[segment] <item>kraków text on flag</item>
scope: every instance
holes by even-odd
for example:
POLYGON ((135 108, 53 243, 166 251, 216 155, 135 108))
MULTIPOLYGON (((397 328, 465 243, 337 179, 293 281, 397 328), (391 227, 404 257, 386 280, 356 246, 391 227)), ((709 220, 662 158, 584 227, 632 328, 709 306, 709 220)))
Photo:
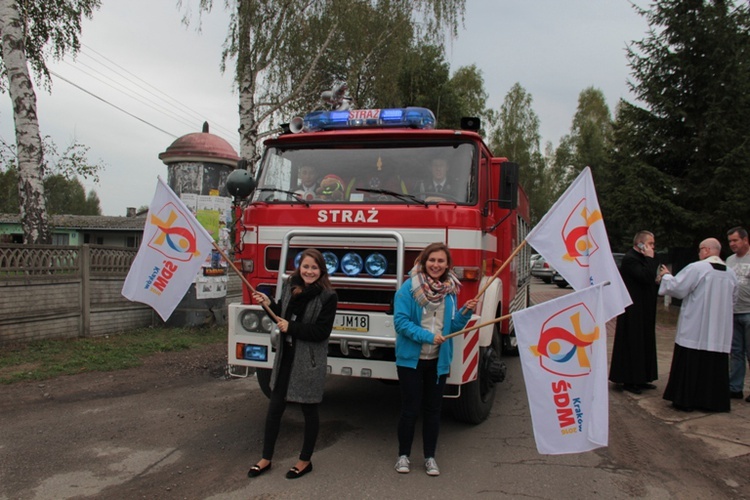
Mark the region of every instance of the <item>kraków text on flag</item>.
POLYGON ((602 288, 606 288, 603 283, 513 313, 513 317, 537 449, 540 454, 560 454, 584 452, 608 445, 608 400, 606 326, 602 311, 602 288))
POLYGON ((605 289, 604 309, 605 321, 622 313, 632 301, 612 255, 603 218, 599 205, 590 168, 586 167, 526 237, 526 241, 554 267, 576 291, 607 281, 612 284, 605 289))
POLYGON ((122 295, 132 301, 148 304, 166 321, 184 296, 213 247, 213 240, 206 230, 201 226, 192 213, 162 179, 159 177, 156 191, 148 212, 141 245, 127 276, 122 291, 122 295))

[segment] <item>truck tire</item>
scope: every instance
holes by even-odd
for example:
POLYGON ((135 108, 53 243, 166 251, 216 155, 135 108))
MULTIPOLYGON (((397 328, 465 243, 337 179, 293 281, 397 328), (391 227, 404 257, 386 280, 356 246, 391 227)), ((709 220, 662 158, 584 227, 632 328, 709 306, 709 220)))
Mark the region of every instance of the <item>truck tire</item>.
POLYGON ((271 394, 271 390, 270 385, 272 369, 258 368, 256 370, 256 375, 260 389, 267 398, 270 398, 271 394))
POLYGON ((497 384, 505 378, 506 366, 500 359, 500 340, 497 328, 495 328, 491 345, 486 347, 480 347, 480 355, 478 376, 477 380, 461 386, 461 394, 459 398, 451 401, 451 411, 455 419, 462 422, 472 424, 478 424, 484 421, 490 414, 495 398, 497 384))

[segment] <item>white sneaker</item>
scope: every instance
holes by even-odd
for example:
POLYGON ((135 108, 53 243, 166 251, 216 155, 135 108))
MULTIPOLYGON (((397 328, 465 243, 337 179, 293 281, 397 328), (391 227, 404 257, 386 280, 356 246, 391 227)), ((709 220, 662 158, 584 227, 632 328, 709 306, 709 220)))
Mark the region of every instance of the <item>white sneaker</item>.
POLYGON ((410 462, 408 456, 402 454, 398 459, 395 465, 395 470, 399 473, 405 474, 410 472, 410 462))
POLYGON ((425 460, 425 467, 427 475, 436 476, 440 475, 439 469, 435 459, 431 457, 426 459, 425 460))

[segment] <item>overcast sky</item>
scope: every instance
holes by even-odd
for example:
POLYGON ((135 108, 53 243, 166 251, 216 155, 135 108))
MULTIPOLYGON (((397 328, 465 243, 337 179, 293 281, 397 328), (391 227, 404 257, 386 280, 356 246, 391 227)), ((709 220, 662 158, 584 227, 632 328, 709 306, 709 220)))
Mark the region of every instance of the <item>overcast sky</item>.
MULTIPOLYGON (((42 135, 52 137, 60 149, 75 141, 90 147, 89 158, 107 165, 99 184, 84 180, 85 188, 97 191, 104 215, 124 215, 126 208, 150 204, 159 174, 166 180, 166 166, 157 158, 178 136, 200 131, 203 121, 209 121, 210 131, 224 138, 239 151, 237 101, 230 73, 220 74, 220 48, 226 34, 227 14, 222 11, 223 0, 215 0, 216 10, 203 18, 202 33, 183 25, 175 0, 102 0, 102 7, 83 26, 82 37, 83 49, 74 62, 71 58, 49 64, 58 77, 53 77, 52 94, 37 87, 38 111, 42 135)), ((498 110, 510 88, 518 81, 533 97, 533 108, 539 117, 542 138, 556 146, 569 129, 580 92, 591 85, 602 90, 612 113, 620 97, 632 101, 627 89, 629 74, 625 53, 627 43, 644 38, 648 23, 634 11, 629 0, 468 0, 465 21, 457 39, 448 43, 446 56, 453 69, 474 63, 482 72, 491 107, 498 110)), ((10 101, 7 94, 0 96, 0 136, 7 142, 15 142, 10 101)), ((197 0, 183 0, 184 4, 195 5, 197 0)), ((637 0, 638 5, 647 5, 647 0, 637 0)))

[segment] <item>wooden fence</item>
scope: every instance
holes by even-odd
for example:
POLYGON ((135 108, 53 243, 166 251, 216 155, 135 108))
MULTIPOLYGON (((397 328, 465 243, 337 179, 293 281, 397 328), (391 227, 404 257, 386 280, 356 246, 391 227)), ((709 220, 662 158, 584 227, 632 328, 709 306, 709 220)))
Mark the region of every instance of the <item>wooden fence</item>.
MULTIPOLYGON (((0 344, 54 338, 90 337, 116 333, 140 327, 162 324, 161 318, 147 305, 128 301, 121 294, 123 283, 138 250, 119 247, 109 247, 92 245, 64 246, 2 244, 0 248, 0 344)), ((227 303, 241 299, 241 281, 235 276, 229 276, 227 303)))

